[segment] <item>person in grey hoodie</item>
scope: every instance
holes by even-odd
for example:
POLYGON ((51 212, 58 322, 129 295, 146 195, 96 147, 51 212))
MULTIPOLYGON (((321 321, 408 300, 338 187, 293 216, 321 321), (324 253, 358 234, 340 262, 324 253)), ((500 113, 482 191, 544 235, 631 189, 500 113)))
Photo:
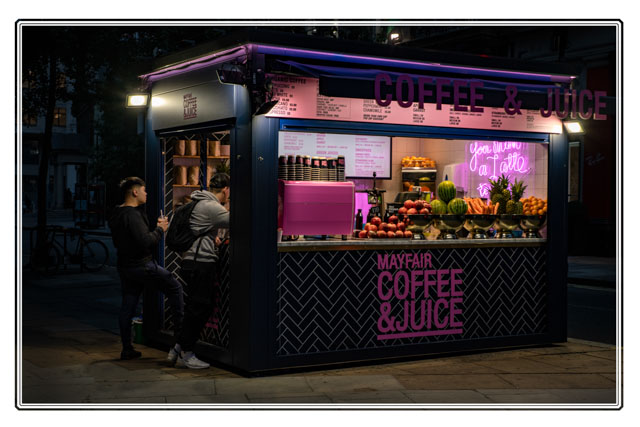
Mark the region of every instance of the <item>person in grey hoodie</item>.
POLYGON ((192 246, 183 256, 181 267, 181 275, 186 283, 185 315, 182 330, 176 340, 176 344, 170 351, 167 357, 169 362, 175 362, 177 367, 185 367, 193 369, 201 369, 208 368, 209 364, 197 358, 193 351, 196 342, 213 309, 214 285, 217 280, 217 264, 219 257, 218 247, 220 243, 218 236, 219 229, 229 229, 229 212, 223 205, 229 200, 230 188, 230 176, 224 173, 217 173, 209 180, 209 191, 203 190, 194 191, 191 195, 191 199, 198 202, 191 213, 190 222, 191 229, 195 235, 205 234, 195 240, 192 246))

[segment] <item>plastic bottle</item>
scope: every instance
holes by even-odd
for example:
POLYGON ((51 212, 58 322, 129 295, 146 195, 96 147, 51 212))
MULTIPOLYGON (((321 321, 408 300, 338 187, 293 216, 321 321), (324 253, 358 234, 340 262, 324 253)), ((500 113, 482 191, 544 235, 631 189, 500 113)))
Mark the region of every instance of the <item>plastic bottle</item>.
POLYGON ((363 230, 363 220, 362 209, 358 209, 355 220, 355 229, 358 230, 363 230))

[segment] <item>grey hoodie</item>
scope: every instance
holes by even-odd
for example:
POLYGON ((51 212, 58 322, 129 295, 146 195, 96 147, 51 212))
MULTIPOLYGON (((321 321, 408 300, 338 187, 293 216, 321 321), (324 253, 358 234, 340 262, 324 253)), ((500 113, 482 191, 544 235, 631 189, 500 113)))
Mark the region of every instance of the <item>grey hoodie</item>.
POLYGON ((217 262, 218 258, 218 251, 215 245, 215 239, 219 229, 229 229, 229 213, 220 203, 212 192, 201 190, 196 190, 191 195, 191 200, 200 200, 193 210, 191 216, 190 222, 192 231, 197 235, 205 232, 209 232, 204 236, 197 239, 189 250, 184 254, 183 259, 193 260, 199 243, 202 239, 197 255, 196 262, 217 262))

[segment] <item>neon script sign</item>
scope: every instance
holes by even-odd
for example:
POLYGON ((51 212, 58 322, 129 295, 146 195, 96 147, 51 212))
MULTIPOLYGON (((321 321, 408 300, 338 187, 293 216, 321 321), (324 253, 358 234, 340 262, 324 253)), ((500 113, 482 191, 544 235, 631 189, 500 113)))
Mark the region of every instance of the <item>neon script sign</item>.
POLYGON ((500 175, 525 175, 531 173, 530 160, 529 155, 526 149, 526 144, 521 142, 510 142, 494 141, 491 143, 486 143, 475 141, 468 144, 468 154, 471 158, 468 162, 468 168, 471 173, 479 177, 484 178, 477 188, 481 197, 488 197, 490 186, 487 179, 495 180, 500 175))
MULTIPOLYGON (((477 106, 478 102, 483 100, 484 95, 479 93, 485 83, 481 81, 458 79, 434 78, 422 76, 417 78, 417 85, 411 76, 404 74, 397 77, 395 84, 388 73, 378 73, 375 79, 374 92, 376 103, 380 106, 386 107, 392 103, 394 90, 397 103, 402 108, 411 108, 416 98, 420 109, 424 108, 426 100, 435 101, 437 111, 441 109, 447 99, 454 107, 454 111, 478 113, 483 113, 485 108, 477 106), (463 105, 463 101, 469 105, 463 105)), ((542 117, 549 117, 554 114, 561 119, 569 117, 573 119, 579 117, 584 120, 592 119, 597 120, 606 120, 607 116, 603 112, 606 105, 603 99, 606 95, 605 91, 592 91, 585 89, 580 91, 555 88, 547 88, 547 105, 539 108, 539 112, 542 117)), ((505 89, 505 100, 502 106, 507 115, 522 115, 522 101, 517 99, 518 89, 516 85, 507 85, 505 89)))
POLYGON ((377 323, 379 341, 391 339, 444 335, 462 334, 463 323, 461 319, 463 298, 462 283, 463 269, 434 269, 431 260, 431 253, 406 253, 404 254, 377 254, 377 264, 379 272, 377 283, 378 296, 380 301, 380 313, 377 323))

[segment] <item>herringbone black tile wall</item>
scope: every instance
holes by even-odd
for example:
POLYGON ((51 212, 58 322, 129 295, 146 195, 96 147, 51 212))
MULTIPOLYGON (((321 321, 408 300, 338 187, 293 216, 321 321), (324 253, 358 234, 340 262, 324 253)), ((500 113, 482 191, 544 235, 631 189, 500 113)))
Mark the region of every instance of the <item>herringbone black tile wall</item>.
MULTIPOLYGON (((378 274, 377 254, 416 254, 425 252, 413 250, 383 251, 283 252, 279 254, 277 297, 277 356, 298 355, 322 352, 396 346, 411 344, 536 334, 547 332, 546 302, 547 294, 546 267, 546 250, 542 247, 433 249, 429 251, 434 269, 463 269, 463 284, 459 287, 463 292, 462 314, 455 317, 463 323, 462 334, 413 337, 378 340, 378 323, 381 301, 378 296, 377 285, 378 274)), ((394 303, 390 314, 401 319, 402 303, 394 303)), ((435 299, 435 287, 431 287, 429 297, 435 299)))

